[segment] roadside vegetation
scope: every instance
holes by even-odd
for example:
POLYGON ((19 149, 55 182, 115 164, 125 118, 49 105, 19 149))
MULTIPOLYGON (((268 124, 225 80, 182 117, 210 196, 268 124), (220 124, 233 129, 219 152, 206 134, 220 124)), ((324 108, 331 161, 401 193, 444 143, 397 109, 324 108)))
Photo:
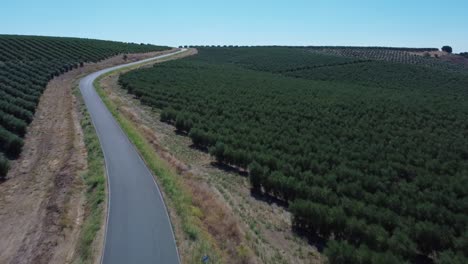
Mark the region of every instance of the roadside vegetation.
POLYGON ((195 147, 209 151, 219 164, 243 172, 249 172, 252 191, 257 194, 278 199, 287 203, 293 214, 293 229, 315 241, 322 239, 327 242, 325 252, 331 263, 402 263, 422 260, 446 264, 448 260, 466 262, 468 244, 468 217, 466 213, 468 174, 468 140, 466 136, 468 115, 467 97, 468 74, 446 67, 435 67, 411 62, 405 63, 319 54, 304 49, 264 47, 260 48, 202 48, 197 56, 123 74, 120 78, 121 86, 140 99, 142 103, 161 110, 161 120, 175 126, 179 132, 190 137, 195 147))
POLYGON ((159 46, 87 39, 6 35, 0 35, 0 178, 5 177, 9 168, 8 161, 16 158, 20 155, 28 124, 32 121, 39 100, 48 82, 56 76, 82 66, 86 63, 93 63, 121 53, 135 53, 165 50, 170 48, 159 46))
POLYGON ((95 246, 97 240, 99 244, 98 234, 101 230, 105 218, 103 213, 105 208, 106 194, 106 186, 104 157, 101 148, 100 143, 89 115, 79 93, 78 86, 74 91, 76 97, 79 98, 80 116, 80 122, 84 136, 84 141, 87 151, 87 168, 82 177, 85 184, 86 195, 85 214, 85 220, 82 227, 77 246, 77 250, 75 263, 86 264, 95 262, 96 258, 100 256, 100 252, 96 252, 96 248, 102 248, 99 246, 95 246))
POLYGON ((145 137, 142 131, 139 130, 137 125, 120 112, 117 105, 106 95, 105 91, 101 88, 100 81, 107 76, 117 73, 123 69, 106 74, 97 79, 94 83, 96 90, 105 104, 117 121, 130 140, 135 146, 149 168, 155 176, 155 178, 162 188, 167 206, 174 209, 176 214, 176 219, 172 219, 173 225, 180 225, 183 237, 177 236, 178 234, 175 230, 178 247, 183 249, 182 256, 183 260, 187 263, 200 263, 204 256, 209 256, 211 263, 225 263, 222 259, 222 254, 211 236, 202 226, 201 220, 202 214, 200 210, 194 203, 190 192, 182 182, 177 170, 157 153, 150 142, 145 137))

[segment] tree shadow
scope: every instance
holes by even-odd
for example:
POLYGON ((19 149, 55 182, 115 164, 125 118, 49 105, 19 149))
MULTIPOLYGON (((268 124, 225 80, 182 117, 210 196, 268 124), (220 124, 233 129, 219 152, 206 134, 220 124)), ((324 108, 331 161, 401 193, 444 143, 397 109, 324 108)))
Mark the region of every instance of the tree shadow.
POLYGON ((185 131, 181 131, 183 130, 176 129, 175 132, 176 135, 183 136, 188 136, 188 133, 185 131))
POLYGON ((415 258, 411 259, 411 263, 420 264, 434 264, 434 260, 428 257, 429 256, 421 255, 417 255, 415 258))
POLYGON ((188 147, 191 149, 200 151, 206 154, 210 153, 209 152, 208 148, 206 147, 198 146, 194 144, 192 144, 188 147))
POLYGON ((272 195, 262 192, 255 190, 251 188, 250 192, 251 196, 257 200, 257 201, 261 201, 266 203, 270 205, 274 204, 277 205, 277 206, 287 210, 289 206, 289 203, 272 195))
POLYGON ((248 177, 248 172, 239 168, 229 165, 215 161, 211 162, 211 165, 216 168, 222 170, 226 172, 233 173, 237 174, 244 177, 248 177))
MULTIPOLYGON (((315 233, 311 233, 305 229, 301 228, 297 226, 293 225, 291 228, 293 232, 300 237, 306 240, 309 245, 316 247, 319 252, 323 252, 324 248, 326 247, 327 239, 324 238, 315 233)), ((289 211, 289 203, 286 201, 278 198, 270 194, 265 193, 257 190, 251 189, 250 191, 251 197, 255 198, 258 201, 264 202, 270 205, 275 205, 289 211)))
POLYGON ((328 241, 329 240, 319 235, 316 233, 312 233, 303 228, 293 225, 292 227, 292 231, 297 235, 302 238, 306 239, 309 245, 314 246, 321 253, 323 253, 328 241))

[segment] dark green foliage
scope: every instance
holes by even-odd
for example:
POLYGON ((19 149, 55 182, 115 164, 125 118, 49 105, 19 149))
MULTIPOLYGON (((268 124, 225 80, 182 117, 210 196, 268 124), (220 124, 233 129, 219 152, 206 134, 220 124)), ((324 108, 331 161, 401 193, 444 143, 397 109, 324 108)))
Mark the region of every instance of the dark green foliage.
MULTIPOLYGON (((328 243, 325 253, 328 257, 329 262, 333 264, 351 264, 358 263, 358 254, 356 254, 356 248, 355 248, 351 245, 345 242, 341 242, 335 241, 333 240, 328 243)), ((368 257, 363 257, 366 258, 368 257)))
POLYGON ((192 140, 193 144, 198 147, 206 148, 214 144, 215 140, 212 134, 205 132, 200 129, 194 128, 193 127, 190 131, 189 136, 192 140))
POLYGON ((398 255, 408 258, 414 258, 417 252, 417 244, 407 235, 407 231, 404 231, 400 229, 397 229, 393 231, 393 234, 389 240, 388 243, 389 250, 393 252, 398 255))
POLYGON ((382 89, 413 90, 416 88, 420 92, 424 90, 446 95, 454 92, 467 94, 468 90, 466 86, 468 82, 468 75, 436 68, 416 67, 414 65, 374 61, 370 62, 350 65, 339 65, 332 67, 325 67, 314 69, 308 69, 285 73, 286 75, 305 79, 329 81, 340 81, 344 83, 350 83, 368 86, 371 88, 382 89), (330 70, 333 70, 333 74, 330 74, 330 70))
POLYGON ((0 125, 0 153, 4 153, 8 156, 14 158, 18 157, 21 151, 21 149, 23 145, 23 140, 19 137, 13 133, 7 130, 0 125))
POLYGON ((167 109, 166 109, 161 112, 160 119, 161 121, 170 123, 175 122, 177 113, 174 109, 169 108, 167 109))
POLYGON ((189 132, 193 125, 193 122, 189 116, 185 114, 178 114, 175 119, 175 126, 177 129, 178 130, 182 132, 189 132))
POLYGON ((464 254, 464 255, 468 257, 468 228, 463 234, 463 235, 458 238, 455 242, 455 248, 464 254))
POLYGON ((9 167, 9 163, 7 159, 1 154, 0 155, 0 180, 4 178, 7 174, 9 167))
MULTIPOLYGON (((84 62, 96 62, 121 53, 130 53, 156 51, 168 48, 164 47, 87 39, 4 35, 0 35, 0 155, 4 155, 11 159, 17 158, 20 153, 23 144, 22 137, 26 134, 27 125, 31 122, 41 95, 49 81, 56 76, 84 65, 84 62)), ((6 163, 2 160, 0 166, 0 170, 7 170, 6 163)))
POLYGON ((325 255, 327 255, 330 264, 354 264, 358 263, 363 264, 403 264, 408 263, 399 257, 387 251, 387 252, 376 253, 365 246, 361 246, 357 248, 350 244, 345 241, 340 241, 332 240, 327 244, 327 248, 325 250, 325 255))
POLYGON ((322 66, 361 62, 361 60, 352 59, 338 56, 334 56, 322 54, 315 54, 303 49, 280 47, 275 48, 263 47, 258 47, 254 48, 210 48, 208 53, 204 52, 197 57, 197 61, 201 61, 211 63, 227 63, 237 65, 254 70, 273 72, 278 72, 291 71, 305 68, 324 67, 322 66), (274 53, 274 57, 270 56, 273 51, 274 53))
POLYGON ((31 122, 33 117, 33 116, 32 112, 19 106, 15 104, 10 103, 6 98, 1 98, 0 101, 0 111, 16 117, 17 118, 25 121, 26 122, 31 122))
POLYGON ((453 239, 450 229, 442 227, 430 222, 422 222, 416 223, 411 232, 411 235, 413 239, 418 246, 418 249, 425 254, 429 254, 433 251, 440 249, 446 249, 452 247, 453 239))
POLYGON ((438 264, 464 264, 468 263, 468 259, 465 254, 465 256, 461 255, 463 254, 458 254, 450 250, 446 250, 448 251, 441 252, 437 258, 436 259, 435 263, 438 264))
POLYGON ((449 53, 452 53, 453 51, 452 47, 448 46, 443 46, 442 49, 442 51, 449 53))
POLYGON ((226 149, 225 145, 221 142, 217 142, 215 146, 210 148, 210 154, 215 157, 217 161, 222 163, 225 162, 226 156, 226 149))
POLYGON ((16 134, 22 137, 23 136, 25 135, 27 123, 24 121, 4 112, 0 110, 0 125, 11 132, 16 134))
POLYGON ((218 162, 248 170, 252 188, 256 192, 272 195, 289 203, 295 227, 310 235, 338 240, 329 243, 327 253, 334 263, 398 263, 411 262, 422 255, 429 256, 450 250, 462 256, 466 245, 468 184, 468 73, 421 65, 352 59, 307 52, 298 48, 270 48, 202 48, 197 56, 127 73, 120 77, 120 84, 131 93, 140 95, 143 103, 162 109, 161 120, 174 124, 179 130, 189 133, 194 145, 208 149, 218 162))
POLYGON ((357 264, 355 263, 364 264, 403 264, 407 262, 389 252, 377 253, 370 250, 365 246, 361 246, 357 248, 350 244, 344 241, 339 241, 333 240, 328 243, 325 253, 327 255, 328 259, 331 264, 357 264))
POLYGON ((263 181, 264 173, 264 168, 258 163, 254 161, 254 162, 251 163, 248 168, 249 170, 249 174, 250 180, 253 190, 258 192, 261 191, 261 184, 264 180, 263 181))

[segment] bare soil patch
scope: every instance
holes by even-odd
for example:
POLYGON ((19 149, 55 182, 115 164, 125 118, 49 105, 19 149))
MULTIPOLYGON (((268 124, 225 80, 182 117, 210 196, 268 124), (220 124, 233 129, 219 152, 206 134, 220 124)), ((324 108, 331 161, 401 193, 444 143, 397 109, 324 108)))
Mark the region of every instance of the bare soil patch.
POLYGON ((83 135, 79 122, 77 102, 72 92, 72 88, 77 80, 84 75, 107 67, 152 57, 162 53, 168 53, 173 51, 156 52, 141 54, 129 54, 126 61, 121 55, 96 63, 89 64, 64 74, 52 80, 42 96, 33 121, 30 125, 25 140, 25 144, 20 158, 14 162, 5 182, 0 184, 0 263, 69 263, 73 261, 81 224, 86 216, 84 205, 84 187, 80 174, 87 168, 86 159, 86 151, 83 141, 83 135))
POLYGON ((420 56, 427 56, 440 59, 440 60, 462 65, 468 66, 468 58, 455 54, 451 54, 443 51, 433 51, 429 52, 410 52, 408 53, 420 56))
POLYGON ((201 210, 202 218, 204 224, 217 243, 227 253, 227 263, 323 263, 324 261, 317 249, 291 231, 291 215, 283 206, 257 199, 251 195, 249 186, 248 179, 233 172, 219 169, 213 165, 213 160, 208 154, 190 147, 192 143, 188 137, 177 134, 172 126, 159 121, 159 113, 149 107, 141 105, 139 101, 118 86, 118 76, 114 75, 102 79, 101 86, 118 107, 119 111, 129 119, 136 123, 147 139, 164 159, 170 162, 183 177, 184 183, 192 193, 195 205, 201 210), (246 254, 244 259, 237 257, 246 254))
POLYGON ((443 51, 432 51, 414 52, 408 51, 408 53, 415 55, 422 56, 426 56, 436 58, 440 58, 448 55, 448 53, 443 51))

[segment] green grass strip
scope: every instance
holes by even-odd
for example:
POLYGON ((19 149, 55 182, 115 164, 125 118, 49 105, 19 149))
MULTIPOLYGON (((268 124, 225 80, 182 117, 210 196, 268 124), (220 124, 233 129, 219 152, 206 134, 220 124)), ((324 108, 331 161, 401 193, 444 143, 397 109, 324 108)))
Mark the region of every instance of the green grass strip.
POLYGON ((105 186, 106 184, 104 158, 101 148, 100 143, 88 112, 85 106, 82 102, 82 98, 78 88, 75 88, 74 93, 80 100, 81 104, 80 108, 81 114, 81 118, 80 122, 84 135, 84 141, 87 151, 87 159, 88 167, 86 172, 82 175, 86 188, 86 215, 78 242, 77 253, 77 257, 73 263, 93 263, 95 258, 93 241, 94 242, 97 234, 101 228, 103 223, 103 212, 105 204, 106 195, 105 186))

